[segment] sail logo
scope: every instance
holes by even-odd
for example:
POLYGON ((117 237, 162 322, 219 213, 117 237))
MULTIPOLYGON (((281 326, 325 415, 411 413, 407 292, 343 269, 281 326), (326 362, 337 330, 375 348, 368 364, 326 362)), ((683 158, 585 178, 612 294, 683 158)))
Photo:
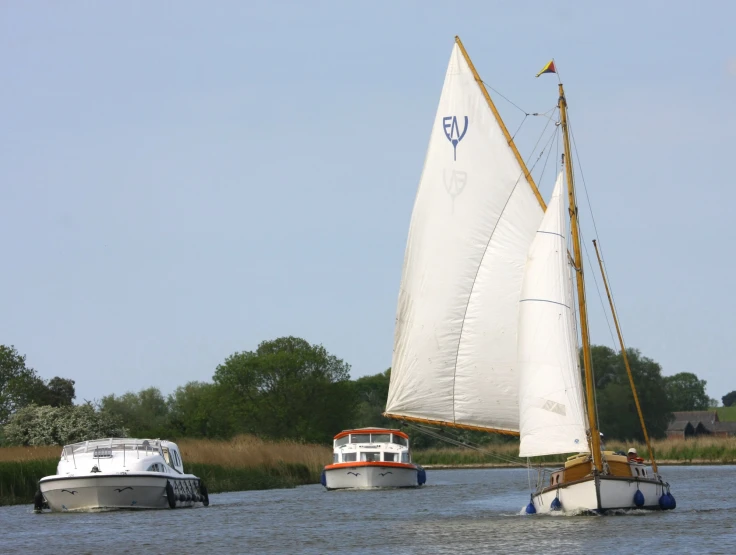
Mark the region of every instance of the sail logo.
POLYGON ((462 132, 460 131, 460 127, 458 123, 458 118, 455 116, 447 116, 442 118, 444 134, 453 146, 454 161, 456 161, 457 147, 464 137, 467 131, 469 123, 468 116, 464 116, 464 124, 462 132))
POLYGON ((468 181, 468 177, 467 173, 463 171, 451 170, 448 176, 448 170, 443 170, 443 182, 446 190, 453 200, 462 193, 468 181))

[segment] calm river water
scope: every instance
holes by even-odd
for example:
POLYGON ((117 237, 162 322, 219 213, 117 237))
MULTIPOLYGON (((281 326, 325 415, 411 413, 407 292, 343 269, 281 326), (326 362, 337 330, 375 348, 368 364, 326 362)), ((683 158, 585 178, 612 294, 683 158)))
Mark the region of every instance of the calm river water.
POLYGON ((0 553, 90 553, 94 554, 141 553, 192 554, 259 553, 422 554, 539 553, 551 555, 585 553, 736 553, 736 466, 715 466, 707 467, 663 467, 664 478, 670 482, 679 507, 673 512, 635 513, 611 516, 520 516, 520 510, 528 501, 527 472, 519 469, 428 470, 428 485, 418 490, 328 491, 317 485, 291 489, 232 493, 212 495, 210 508, 157 511, 74 514, 33 514, 30 506, 0 507, 0 553))

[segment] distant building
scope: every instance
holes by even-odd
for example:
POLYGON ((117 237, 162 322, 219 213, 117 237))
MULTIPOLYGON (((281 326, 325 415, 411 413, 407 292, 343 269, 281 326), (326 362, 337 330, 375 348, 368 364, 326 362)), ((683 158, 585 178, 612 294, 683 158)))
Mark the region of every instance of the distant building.
POLYGON ((721 437, 736 436, 736 422, 721 422, 718 415, 717 411, 679 411, 673 413, 674 419, 670 423, 666 432, 668 437, 673 438, 685 438, 703 436, 707 435, 721 437))

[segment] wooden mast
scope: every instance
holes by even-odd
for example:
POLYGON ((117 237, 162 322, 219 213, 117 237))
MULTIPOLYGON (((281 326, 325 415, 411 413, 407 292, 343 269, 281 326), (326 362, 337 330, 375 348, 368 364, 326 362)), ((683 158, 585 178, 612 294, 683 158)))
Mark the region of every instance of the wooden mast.
POLYGON ((602 277, 609 302, 621 349, 621 351, 631 387, 642 430, 647 447, 654 472, 658 472, 657 466, 645 423, 629 362, 621 330, 619 325, 615 308, 610 291, 602 261, 596 240, 592 240, 594 245, 602 277))
POLYGON ((564 140, 565 168, 568 191, 569 209, 575 268, 582 341, 584 370, 585 376, 587 409, 590 435, 589 442, 594 464, 594 470, 599 474, 602 469, 600 438, 596 418, 596 412, 592 371, 592 362, 586 306, 583 267, 579 231, 578 212, 575 195, 572 158, 567 117, 567 105, 562 84, 560 82, 558 104, 561 117, 561 124, 564 140))

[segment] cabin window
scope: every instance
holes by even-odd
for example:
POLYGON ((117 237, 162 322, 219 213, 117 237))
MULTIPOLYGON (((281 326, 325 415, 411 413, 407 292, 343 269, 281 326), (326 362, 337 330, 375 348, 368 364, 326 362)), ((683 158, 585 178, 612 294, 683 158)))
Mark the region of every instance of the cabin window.
POLYGON ((356 453, 343 453, 342 458, 343 462, 354 462, 358 459, 356 453))
POLYGON ((169 466, 173 466, 172 462, 168 448, 163 448, 162 450, 164 459, 169 466))
POLYGON ((378 452, 361 452, 361 461, 370 462, 379 462, 380 460, 380 453, 378 452))
POLYGON ((410 461, 410 456, 408 452, 402 452, 401 455, 401 462, 404 463, 409 463, 410 461))
POLYGON ((350 439, 351 437, 350 442, 353 443, 370 443, 370 434, 351 434, 350 439))
POLYGON ((391 434, 383 433, 381 434, 371 434, 371 442, 376 443, 388 443, 390 442, 391 434))
POLYGON ((395 462, 396 460, 397 454, 395 453, 384 452, 384 461, 395 462))
POLYGON ((349 441, 349 435, 347 435, 340 438, 336 439, 334 443, 335 447, 340 447, 338 446, 346 445, 349 441))
POLYGON ((408 445, 408 441, 404 438, 393 433, 392 438, 392 443, 398 444, 399 445, 406 446, 408 445))
POLYGON ((339 461, 339 455, 338 453, 334 453, 333 456, 333 463, 338 463, 339 461))

